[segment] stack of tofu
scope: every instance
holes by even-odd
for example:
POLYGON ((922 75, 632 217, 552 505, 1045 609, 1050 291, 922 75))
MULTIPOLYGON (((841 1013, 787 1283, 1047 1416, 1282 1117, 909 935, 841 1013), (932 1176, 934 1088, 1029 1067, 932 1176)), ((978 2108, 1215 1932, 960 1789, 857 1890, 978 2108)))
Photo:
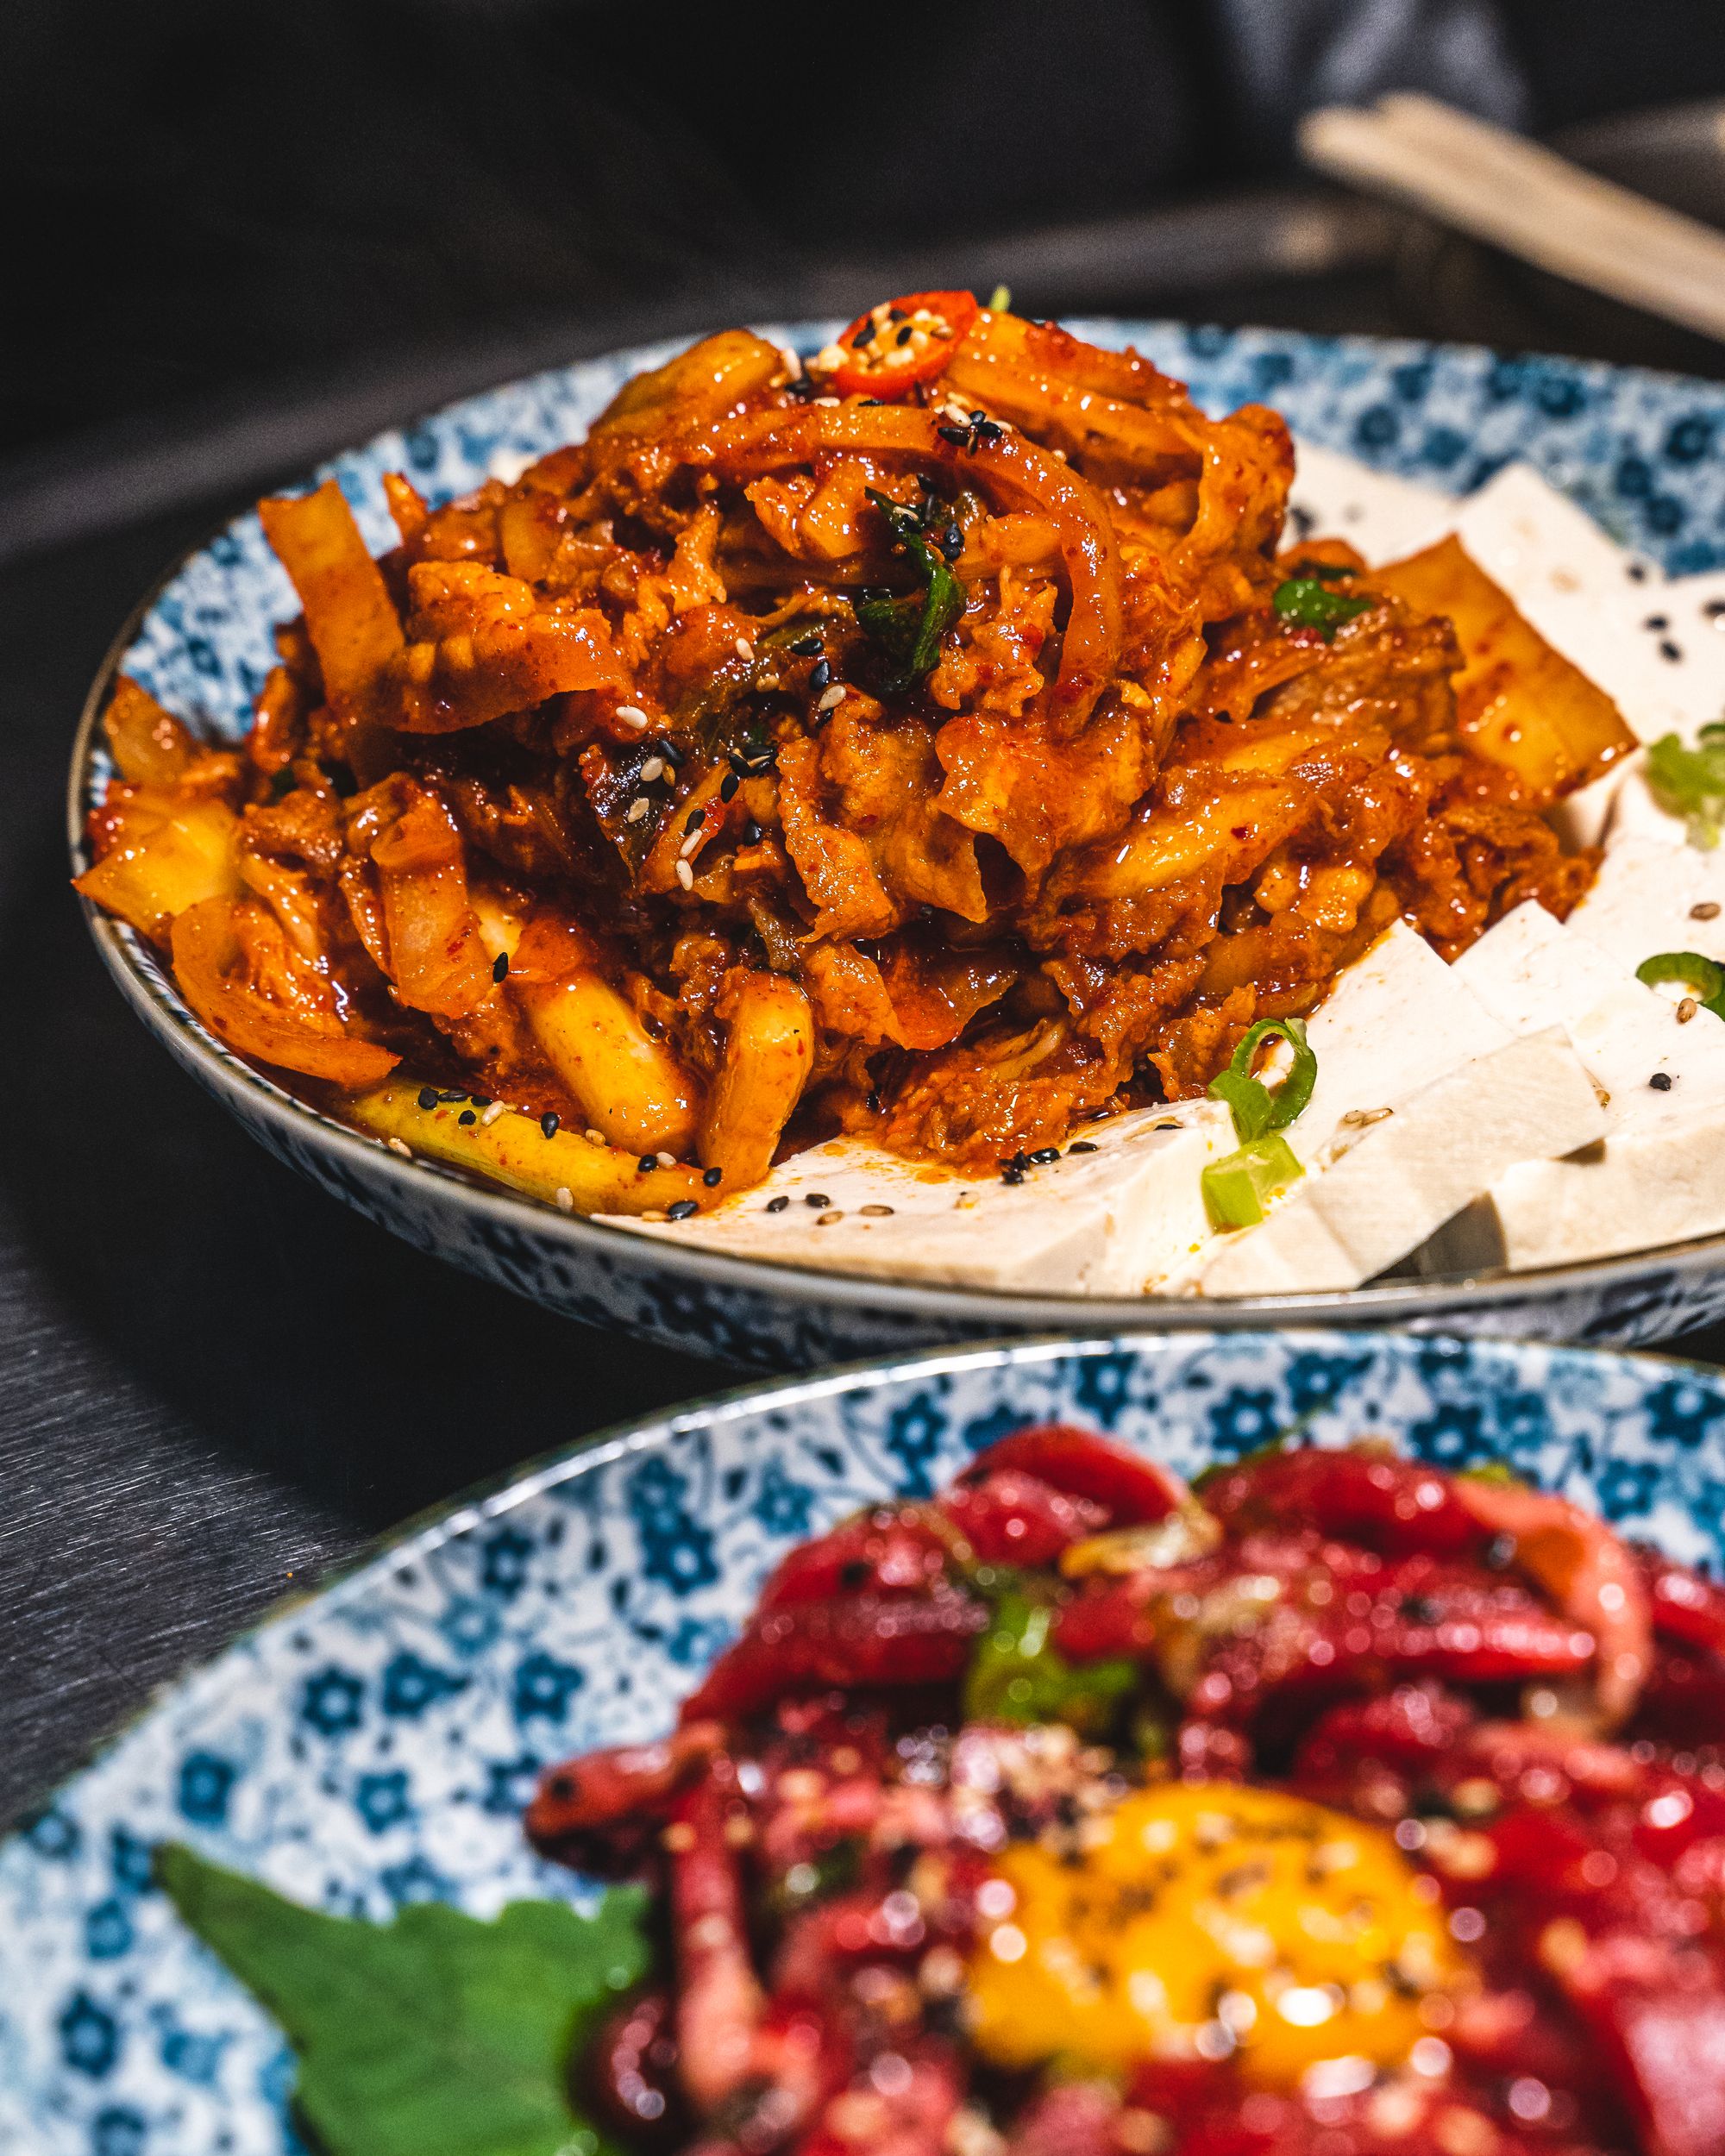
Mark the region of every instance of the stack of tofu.
MULTIPOLYGON (((1502 920, 1452 966, 1399 923, 1339 977, 1308 1029, 1319 1070, 1309 1103, 1284 1132, 1305 1172, 1251 1228, 1214 1231, 1201 1200, 1201 1171, 1237 1144, 1226 1109, 1208 1100, 1137 1112, 1095 1124, 1009 1178, 967 1179, 842 1138, 794 1156, 759 1187, 687 1222, 617 1224, 737 1255, 913 1282, 1061 1294, 1233 1296, 1352 1289, 1392 1269, 1445 1275, 1504 1266, 1519 1270, 1639 1250, 1725 1230, 1725 1024, 1677 984, 1644 987, 1635 970, 1651 955, 1688 950, 1725 963, 1725 853, 1699 852, 1653 799, 1634 756, 1563 805, 1568 842, 1606 849, 1596 885, 1565 924, 1528 903, 1502 920)), ((1451 530, 1548 641, 1609 693, 1643 743, 1725 716, 1725 577, 1670 580, 1632 557, 1527 467, 1511 467, 1464 505, 1324 452, 1302 449, 1296 502, 1313 529, 1348 537, 1371 561, 1393 560, 1451 530)))

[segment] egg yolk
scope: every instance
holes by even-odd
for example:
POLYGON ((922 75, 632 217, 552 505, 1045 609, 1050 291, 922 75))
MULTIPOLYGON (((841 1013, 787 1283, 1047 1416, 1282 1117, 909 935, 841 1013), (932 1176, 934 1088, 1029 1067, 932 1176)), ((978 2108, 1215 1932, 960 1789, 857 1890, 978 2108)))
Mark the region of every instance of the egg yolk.
POLYGON ((1290 2086, 1319 2061, 1356 2057, 1385 2067, 1403 2062, 1423 2032, 1421 1995, 1452 1987, 1465 1972, 1434 1894, 1383 1829, 1276 1790, 1214 1783, 1159 1785, 1131 1796, 1080 1827, 1078 1854, 1023 1842, 1000 1852, 979 1896, 980 1931, 969 1968, 968 2016, 976 2047, 1000 2066, 1023 2069, 1056 2059, 1076 2068, 1120 2072, 1144 2058, 1233 2059, 1250 2080, 1290 2086))

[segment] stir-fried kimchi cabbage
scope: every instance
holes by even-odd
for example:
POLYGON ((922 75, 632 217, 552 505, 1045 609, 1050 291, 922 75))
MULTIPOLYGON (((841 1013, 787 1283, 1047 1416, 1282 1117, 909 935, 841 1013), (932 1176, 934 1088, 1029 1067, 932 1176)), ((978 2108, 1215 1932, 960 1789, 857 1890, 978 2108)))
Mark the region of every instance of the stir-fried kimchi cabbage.
POLYGON ((1082 1431, 1056 1426, 1006 1436, 943 1490, 863 1510, 786 1556, 665 1739, 580 1756, 544 1774, 525 1824, 545 1855, 651 1886, 658 1967, 589 2044, 576 2083, 608 2133, 646 2156, 1717 2156, 1725 2131, 1725 1593, 1567 1501, 1500 1476, 1442 1473, 1377 1445, 1270 1451, 1215 1470, 1189 1490, 1145 1458, 1082 1431))
POLYGON ((92 817, 84 893, 165 947, 185 1001, 235 1050, 348 1098, 359 1121, 404 1141, 436 1094, 524 1110, 590 1159, 536 1168, 519 1124, 480 1126, 473 1164, 589 1210, 707 1203, 759 1180, 777 1154, 841 1130, 973 1173, 1115 1108, 1200 1092, 1256 1019, 1305 1012, 1346 962, 1399 916, 1452 957, 1510 906, 1534 897, 1561 917, 1587 886, 1590 858, 1565 854, 1542 812, 1628 744, 1615 708, 1533 632, 1454 544, 1376 573, 1340 541, 1288 537, 1289 429, 1263 405, 1212 418, 1150 362, 952 293, 879 307, 807 365, 745 330, 717 335, 624 387, 586 439, 463 499, 433 506, 401 475, 385 481, 399 543, 373 562, 337 485, 261 504, 262 523, 300 599, 241 746, 213 748, 124 679, 106 716, 117 774, 92 817), (637 1156, 667 1179, 630 1181, 637 1156))

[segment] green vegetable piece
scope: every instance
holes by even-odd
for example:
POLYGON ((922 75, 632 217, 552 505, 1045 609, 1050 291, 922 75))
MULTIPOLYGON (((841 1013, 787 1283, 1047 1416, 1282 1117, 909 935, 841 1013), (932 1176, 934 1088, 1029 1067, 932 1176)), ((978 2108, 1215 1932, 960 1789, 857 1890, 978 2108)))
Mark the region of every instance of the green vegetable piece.
POLYGON ((1258 1138, 1206 1167, 1201 1175, 1201 1188, 1212 1224, 1221 1230, 1253 1225, 1264 1218, 1265 1202, 1302 1176, 1305 1170, 1284 1138, 1276 1132, 1258 1138))
POLYGON ((1010 309, 1012 297, 1010 287, 1003 282, 995 285, 987 304, 989 312, 1004 312, 1010 309))
POLYGON ((1675 733, 1667 734, 1649 746, 1646 770, 1648 785, 1659 805, 1686 821, 1689 843, 1705 851, 1717 847, 1725 821, 1725 724, 1715 723, 1701 727, 1696 748, 1687 748, 1675 733))
POLYGON ((1645 960, 1636 969, 1637 979, 1651 986, 1678 981, 1687 987, 1702 1006, 1725 1019, 1725 968, 1698 953, 1686 951, 1658 954, 1645 960))
POLYGON ((1227 1103, 1238 1137, 1244 1142, 1253 1141, 1269 1131, 1284 1128, 1304 1109, 1310 1098, 1318 1071, 1316 1054, 1308 1046, 1304 1022, 1295 1018, 1272 1018, 1258 1021, 1245 1033, 1227 1067, 1209 1083, 1208 1094, 1227 1103), (1269 1040, 1286 1040, 1294 1056, 1289 1069, 1274 1093, 1251 1073, 1258 1050, 1269 1040))
POLYGON ((560 1902, 515 1902, 489 1923, 436 1903, 408 1905, 385 1926, 344 1919, 291 1903, 256 1882, 210 1864, 180 1845, 157 1849, 156 1876, 185 1921, 279 2021, 298 2059, 296 2106, 328 2156, 605 2156, 615 2147, 570 2105, 570 2061, 600 2014, 646 1974, 650 1959, 643 1928, 647 1895, 638 1887, 612 1890, 590 1919, 560 1902))
POLYGON ((1278 616, 1294 625, 1320 630, 1328 642, 1341 624, 1371 609, 1374 602, 1367 597, 1352 597, 1330 590, 1326 583, 1314 575, 1304 574, 1283 581, 1273 593, 1272 605, 1278 616))
POLYGON ((1050 1644, 1054 1608, 1013 1589, 1001 1595, 995 1604, 994 1626, 979 1639, 964 1683, 963 1709, 966 1719, 1026 1727, 1058 1720, 1092 1738, 1106 1734, 1114 1721, 1120 1704, 1137 1689, 1138 1672, 1132 1662, 1120 1658, 1074 1666, 1050 1644))
POLYGON ((917 565, 925 586, 924 597, 896 599, 886 594, 864 594, 854 604, 856 618, 867 634, 880 646, 890 662, 881 683, 888 693, 901 693, 912 688, 938 663, 941 638, 963 614, 965 587, 952 573, 943 555, 927 543, 917 512, 869 488, 867 496, 886 519, 898 550, 906 553, 917 565))

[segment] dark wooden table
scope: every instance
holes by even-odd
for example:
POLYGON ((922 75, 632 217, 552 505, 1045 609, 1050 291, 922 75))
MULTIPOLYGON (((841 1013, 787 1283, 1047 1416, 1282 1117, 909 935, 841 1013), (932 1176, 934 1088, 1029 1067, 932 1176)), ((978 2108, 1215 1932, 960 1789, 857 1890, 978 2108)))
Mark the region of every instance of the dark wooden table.
MULTIPOLYGON (((0 573, 0 967, 11 1032, 0 1125, 0 1826, 29 1807, 158 1688, 286 1593, 354 1558, 380 1532, 473 1483, 616 1421, 731 1382, 724 1369, 569 1324, 418 1255, 303 1184, 244 1137, 130 1018, 93 955, 66 881, 61 802, 71 734, 87 681, 137 593, 229 505, 210 503, 0 573)), ((1414 329, 1389 285, 1354 281, 1304 292, 1235 293, 1205 311, 1322 329, 1414 329)), ((1680 1344, 1717 1357, 1725 1333, 1680 1344)))

